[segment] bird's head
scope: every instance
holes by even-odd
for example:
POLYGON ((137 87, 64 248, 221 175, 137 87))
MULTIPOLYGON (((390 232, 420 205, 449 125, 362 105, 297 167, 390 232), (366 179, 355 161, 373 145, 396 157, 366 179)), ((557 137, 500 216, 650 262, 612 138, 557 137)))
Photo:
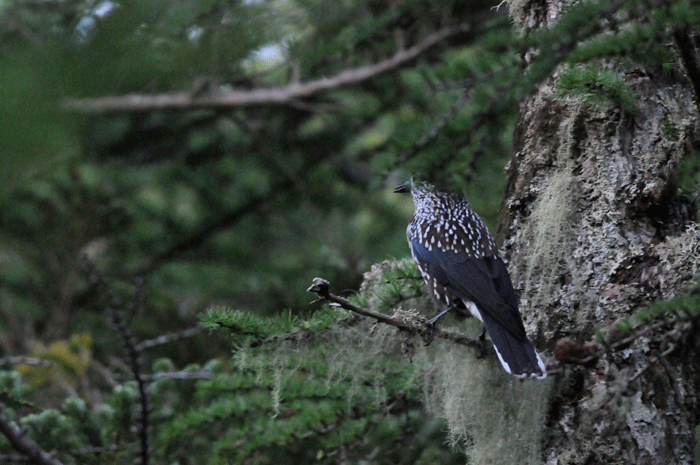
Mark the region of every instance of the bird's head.
POLYGON ((413 178, 412 178, 393 189, 395 193, 410 193, 416 209, 416 213, 418 214, 429 211, 430 212, 434 211, 437 206, 439 209, 438 194, 439 194, 434 186, 430 184, 421 181, 417 181, 413 178))
POLYGON ((433 194, 437 192, 436 188, 432 185, 425 182, 420 181, 416 180, 413 177, 408 180, 395 188, 394 191, 396 193, 411 193, 414 200, 417 198, 422 198, 427 195, 433 194))

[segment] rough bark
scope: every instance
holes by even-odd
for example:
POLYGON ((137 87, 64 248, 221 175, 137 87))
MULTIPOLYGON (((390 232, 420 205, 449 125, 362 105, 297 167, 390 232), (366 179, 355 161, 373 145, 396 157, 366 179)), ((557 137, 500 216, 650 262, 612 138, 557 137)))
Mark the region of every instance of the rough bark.
MULTIPOLYGON (((602 63, 619 74, 637 94, 637 111, 633 116, 613 107, 597 107, 572 97, 556 97, 555 76, 522 105, 514 139, 514 152, 507 170, 508 184, 502 226, 505 247, 527 329, 537 347, 552 350, 555 342, 567 336, 580 344, 593 340, 597 329, 607 328, 657 299, 668 299, 687 291, 699 266, 700 234, 692 222, 696 219, 697 206, 691 197, 677 194, 673 172, 698 138, 698 116, 691 84, 682 76, 664 76, 630 64, 602 63)), ((665 340, 672 328, 672 323, 644 334, 622 350, 611 351, 588 366, 568 366, 557 376, 542 450, 546 464, 692 464, 695 427, 700 421, 700 352, 695 334, 688 334, 669 354, 661 356, 669 347, 665 340)), ((521 6, 515 22, 531 27, 537 12, 521 6)), ((535 5, 547 12, 549 1, 535 5)))

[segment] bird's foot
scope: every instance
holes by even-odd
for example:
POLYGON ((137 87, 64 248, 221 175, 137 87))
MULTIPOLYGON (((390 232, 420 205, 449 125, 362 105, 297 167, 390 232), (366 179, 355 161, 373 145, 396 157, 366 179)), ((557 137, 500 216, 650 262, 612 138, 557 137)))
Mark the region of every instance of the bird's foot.
POLYGON ((434 326, 438 319, 448 312, 452 308, 450 307, 429 320, 426 321, 427 331, 422 335, 424 346, 428 346, 432 342, 434 338, 434 326))
POLYGON ((430 321, 426 322, 427 330, 422 334, 422 338, 424 343, 424 346, 428 346, 433 341, 434 337, 434 322, 431 321, 433 320, 428 320, 430 321))
POLYGON ((477 358, 483 358, 485 355, 485 342, 486 330, 485 326, 484 326, 481 331, 474 340, 475 340, 476 343, 478 347, 477 358))

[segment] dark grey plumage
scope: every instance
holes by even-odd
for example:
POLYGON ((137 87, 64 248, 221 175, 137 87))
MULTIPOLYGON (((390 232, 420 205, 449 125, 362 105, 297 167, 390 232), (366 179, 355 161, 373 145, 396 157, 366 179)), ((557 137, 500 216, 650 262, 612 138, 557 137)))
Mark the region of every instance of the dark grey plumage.
POLYGON ((396 189, 397 193, 411 191, 415 208, 415 214, 407 229, 407 238, 414 258, 432 296, 441 304, 449 308, 462 304, 476 317, 482 321, 503 366, 510 373, 517 376, 546 376, 544 364, 528 339, 518 308, 518 301, 505 265, 499 255, 493 238, 482 220, 470 207, 462 196, 438 191, 432 185, 409 182, 396 189))

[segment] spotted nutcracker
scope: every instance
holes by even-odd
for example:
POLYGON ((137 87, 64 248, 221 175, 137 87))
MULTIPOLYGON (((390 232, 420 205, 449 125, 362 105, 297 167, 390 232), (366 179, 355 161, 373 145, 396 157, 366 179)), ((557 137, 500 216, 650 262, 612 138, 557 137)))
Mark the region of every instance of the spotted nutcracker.
POLYGON ((508 373, 521 377, 532 375, 542 379, 546 376, 544 364, 528 339, 518 307, 518 301, 505 265, 499 255, 493 238, 482 220, 471 208, 463 197, 439 191, 429 184, 409 181, 396 188, 395 192, 411 192, 415 208, 415 214, 407 229, 407 237, 411 251, 430 293, 444 310, 427 323, 431 326, 443 315, 453 308, 464 308, 481 321, 493 344, 501 364, 508 373))

